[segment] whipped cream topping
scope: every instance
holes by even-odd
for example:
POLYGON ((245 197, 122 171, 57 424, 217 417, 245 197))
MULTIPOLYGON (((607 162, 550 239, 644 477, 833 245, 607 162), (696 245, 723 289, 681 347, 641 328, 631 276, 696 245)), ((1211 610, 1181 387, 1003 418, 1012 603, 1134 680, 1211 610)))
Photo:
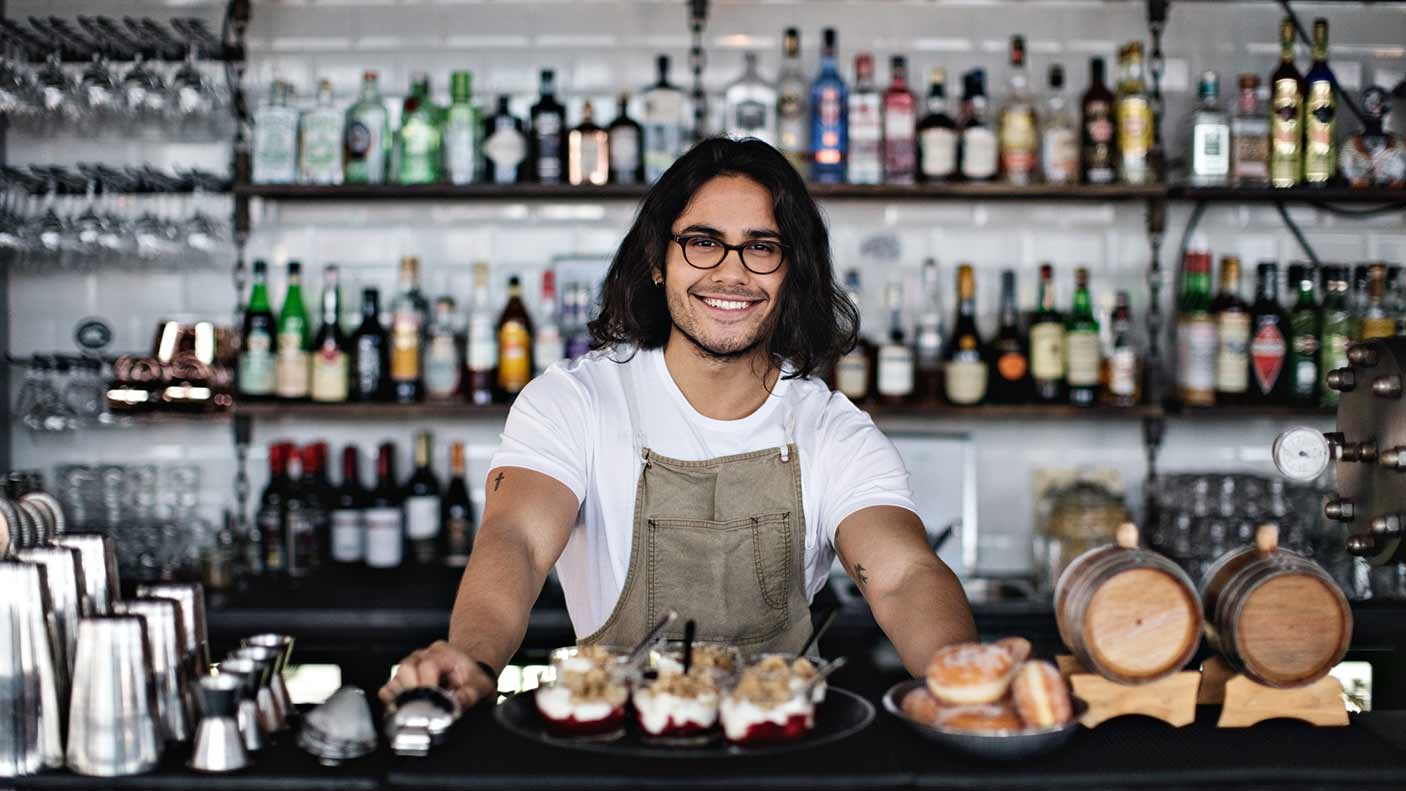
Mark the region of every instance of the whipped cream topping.
POLYGON ((568 688, 560 686, 539 687, 535 694, 535 702, 540 712, 549 719, 557 721, 565 721, 573 719, 579 722, 593 722, 607 719, 618 711, 624 702, 623 698, 617 703, 605 699, 587 700, 578 700, 568 688))
POLYGON ((694 726, 705 729, 715 725, 719 716, 719 701, 716 693, 708 692, 690 698, 666 692, 656 692, 647 686, 635 691, 633 700, 641 728, 649 734, 660 734, 672 727, 694 726))
POLYGON ((807 728, 813 727, 814 717, 814 704, 801 696, 795 696, 776 705, 762 706, 745 699, 727 695, 721 702, 719 711, 725 735, 731 741, 745 741, 747 734, 753 726, 763 723, 772 723, 778 726, 784 726, 793 716, 804 716, 807 728))

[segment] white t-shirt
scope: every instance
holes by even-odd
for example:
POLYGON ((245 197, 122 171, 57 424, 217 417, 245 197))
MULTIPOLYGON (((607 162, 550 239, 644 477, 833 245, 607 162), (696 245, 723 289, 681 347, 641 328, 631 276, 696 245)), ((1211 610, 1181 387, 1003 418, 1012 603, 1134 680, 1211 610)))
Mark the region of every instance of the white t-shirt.
POLYGON ((865 414, 818 379, 777 379, 773 396, 751 415, 737 420, 717 420, 701 415, 690 405, 668 371, 661 349, 636 353, 600 351, 554 365, 520 392, 507 418, 501 446, 492 459, 491 467, 521 467, 545 474, 568 487, 580 502, 577 521, 556 567, 576 634, 583 637, 596 631, 611 614, 623 588, 630 561, 636 487, 641 464, 635 452, 631 422, 620 377, 631 376, 648 448, 657 454, 681 460, 703 460, 784 445, 784 416, 790 414, 801 464, 803 507, 806 516, 805 565, 808 598, 824 586, 835 556, 834 539, 838 525, 858 509, 889 504, 915 511, 906 469, 896 449, 865 414))

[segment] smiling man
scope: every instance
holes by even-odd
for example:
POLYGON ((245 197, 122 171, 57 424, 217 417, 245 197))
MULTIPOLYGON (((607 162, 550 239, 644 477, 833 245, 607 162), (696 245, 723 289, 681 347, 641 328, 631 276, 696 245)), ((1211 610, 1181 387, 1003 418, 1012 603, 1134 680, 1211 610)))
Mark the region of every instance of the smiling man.
POLYGON ((591 326, 597 351, 551 369, 530 384, 515 401, 489 475, 485 512, 454 607, 448 639, 411 654, 380 693, 384 699, 413 686, 442 685, 469 705, 494 693, 494 674, 514 655, 526 631, 530 610, 554 565, 580 643, 632 645, 670 608, 697 623, 697 637, 735 643, 745 652, 797 651, 812 633, 809 602, 824 583, 837 554, 910 671, 920 676, 937 647, 976 638, 972 617, 957 577, 931 552, 912 502, 907 473, 895 449, 868 417, 815 375, 855 341, 859 317, 834 280, 826 227, 801 178, 774 148, 754 140, 711 139, 700 144, 671 167, 649 191, 605 278, 601 315, 591 326))

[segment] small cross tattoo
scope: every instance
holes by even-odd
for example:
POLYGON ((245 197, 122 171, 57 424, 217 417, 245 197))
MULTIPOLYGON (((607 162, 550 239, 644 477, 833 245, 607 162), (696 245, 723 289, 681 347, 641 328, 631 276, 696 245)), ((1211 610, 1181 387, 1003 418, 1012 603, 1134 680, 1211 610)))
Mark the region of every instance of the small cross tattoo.
POLYGON ((494 491, 497 492, 504 478, 504 475, 501 471, 494 481, 494 491))
POLYGON ((855 568, 856 575, 858 578, 859 585, 862 587, 867 585, 868 579, 864 572, 865 570, 863 565, 859 563, 855 568))

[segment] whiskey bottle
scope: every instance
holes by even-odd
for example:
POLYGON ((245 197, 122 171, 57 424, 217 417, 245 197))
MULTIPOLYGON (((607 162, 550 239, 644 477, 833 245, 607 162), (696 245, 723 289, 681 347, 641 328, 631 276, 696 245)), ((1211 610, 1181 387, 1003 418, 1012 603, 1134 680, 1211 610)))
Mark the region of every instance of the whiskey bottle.
POLYGON ((1155 175, 1151 170, 1149 158, 1154 135, 1151 103, 1144 83, 1142 43, 1135 40, 1126 46, 1120 59, 1120 75, 1117 105, 1118 166, 1122 181, 1129 184, 1146 184, 1154 180, 1155 175))
POLYGON ((989 375, 987 357, 976 325, 975 286, 973 268, 963 263, 958 270, 958 317, 944 357, 945 389, 948 401, 955 405, 974 405, 982 403, 986 396, 989 375))
POLYGON ((1090 61, 1090 85, 1081 100, 1081 179, 1083 183, 1100 185, 1113 183, 1116 179, 1117 127, 1115 115, 1115 97, 1104 83, 1105 73, 1105 61, 1098 56, 1090 61))
POLYGON ((1056 307, 1056 295, 1052 266, 1047 263, 1041 265, 1039 271, 1040 281, 1036 308, 1030 319, 1029 338, 1029 354, 1035 401, 1042 403, 1059 403, 1065 401, 1066 331, 1064 318, 1056 307))
POLYGON ((289 84, 280 80, 273 80, 268 100, 256 110, 254 118, 254 136, 252 156, 252 177, 255 183, 268 184, 285 184, 296 181, 298 166, 298 112, 290 106, 292 89, 289 84))
POLYGON ((744 56, 744 72, 726 87, 724 95, 725 133, 736 138, 756 138, 773 146, 777 144, 777 117, 778 105, 777 90, 760 75, 757 65, 757 53, 748 51, 744 56))
POLYGON ((882 100, 875 86, 873 59, 869 53, 861 53, 855 57, 855 85, 848 98, 849 147, 846 172, 848 182, 855 184, 878 184, 882 182, 883 171, 882 152, 883 135, 882 100))
POLYGON ((1110 318, 1111 348, 1104 362, 1103 389, 1103 403, 1108 406, 1127 408, 1138 405, 1141 399, 1142 361, 1136 342, 1135 331, 1131 316, 1129 292, 1119 291, 1116 296, 1115 306, 1110 318))
POLYGON ((997 174, 999 162, 997 138, 987 120, 987 99, 985 89, 985 71, 979 68, 968 71, 963 78, 963 112, 960 148, 960 167, 963 178, 973 181, 985 181, 993 179, 997 174))
POLYGON ((313 401, 328 403, 345 402, 349 396, 349 356, 347 352, 348 343, 341 329, 341 299, 338 267, 333 264, 326 264, 323 271, 323 288, 321 300, 321 325, 313 342, 311 369, 311 397, 313 401))
POLYGON ((1327 63, 1328 51, 1328 21, 1319 17, 1313 23, 1313 62, 1304 79, 1305 110, 1304 115, 1304 182, 1310 186, 1325 186, 1334 178, 1338 159, 1336 140, 1336 98, 1333 90, 1336 79, 1327 63))
POLYGON ((1296 186, 1301 182, 1303 171, 1303 143, 1304 93, 1303 82, 1294 64, 1295 30, 1292 18, 1285 18, 1281 24, 1281 56, 1280 65, 1270 78, 1272 96, 1270 122, 1271 153, 1270 158, 1270 179, 1272 187, 1283 188, 1296 186))
POLYGON ((528 144, 521 120, 512 115, 509 106, 509 96, 499 96, 496 112, 486 120, 483 147, 485 181, 496 184, 514 184, 525 181, 528 155, 528 144))
POLYGON ((836 60, 836 31, 827 27, 823 32, 819 74, 810 88, 810 137, 812 150, 811 179, 818 183, 842 183, 846 177, 846 159, 849 147, 848 111, 849 107, 847 87, 839 75, 836 60))
POLYGON ((396 136, 396 180, 398 184, 411 185, 436 183, 441 179, 442 144, 441 111, 433 102, 428 74, 416 73, 412 79, 411 90, 404 100, 400 127, 396 136))
POLYGON ((1211 255, 1202 239, 1194 236, 1183 260, 1183 286, 1178 305, 1177 322, 1177 391, 1182 403, 1191 406, 1212 406, 1216 403, 1217 337, 1216 322, 1210 310, 1211 300, 1211 255))
POLYGON ((464 356, 458 346, 457 334, 454 327, 455 303, 452 297, 442 296, 435 300, 432 319, 426 331, 423 358, 425 400, 443 402, 459 398, 464 356))
POLYGON ((593 105, 587 100, 582 107, 581 122, 568 133, 567 144, 567 181, 573 185, 603 185, 608 182, 610 174, 610 145, 608 133, 594 122, 593 105))
MULTIPOLYGON (((837 360, 835 368, 835 388, 855 404, 863 404, 870 395, 871 363, 873 355, 873 347, 862 335, 858 335, 855 346, 846 352, 837 360)), ((857 312, 862 315, 861 288, 860 274, 858 270, 851 269, 846 272, 844 283, 847 295, 857 312)))
POLYGON ((998 136, 1000 151, 1000 168, 1003 180, 1010 184, 1025 185, 1034 180, 1038 163, 1039 137, 1034 104, 1030 93, 1028 77, 1025 66, 1025 46, 1023 36, 1012 36, 1010 47, 1010 72, 1006 99, 999 113, 998 136))
POLYGON ((1076 282, 1071 311, 1066 325, 1066 366, 1069 403, 1076 406, 1093 406, 1097 402, 1101 380, 1102 367, 1099 326, 1092 312, 1088 284, 1088 270, 1082 266, 1075 270, 1076 282))
POLYGON ((466 363, 467 377, 465 391, 467 400, 474 405, 483 406, 492 402, 498 359, 498 345, 495 318, 489 305, 488 264, 478 261, 473 267, 473 288, 469 314, 466 348, 466 363))
POLYGON ((783 63, 778 80, 778 99, 777 116, 779 148, 799 173, 808 174, 810 160, 809 137, 807 131, 807 105, 806 100, 807 86, 800 62, 800 36, 797 28, 792 27, 785 30, 783 50, 783 63))
POLYGON ((444 128, 444 146, 445 168, 449 182, 456 185, 470 184, 478 179, 480 138, 482 127, 478 111, 472 101, 472 77, 469 71, 454 71, 451 75, 451 102, 446 112, 444 128))
POLYGON ((1196 186, 1224 186, 1228 183, 1231 161, 1231 130, 1228 116, 1219 104, 1219 80, 1216 72, 1209 70, 1202 73, 1198 87, 1199 104, 1192 116, 1189 161, 1189 181, 1196 186))
POLYGON ((398 403, 413 403, 421 400, 423 393, 421 362, 421 347, 426 320, 426 303, 418 287, 418 258, 407 256, 400 260, 398 291, 391 305, 392 320, 390 334, 390 376, 393 400, 398 403))
POLYGON ((390 152, 391 134, 389 124, 389 114, 379 90, 377 71, 367 70, 363 74, 358 100, 347 111, 344 124, 343 158, 345 163, 344 182, 351 184, 377 184, 385 182, 390 152))
POLYGON ((532 378, 533 326, 521 296, 521 282, 519 277, 511 276, 508 282, 508 300, 500 316, 496 327, 498 351, 496 386, 496 396, 500 401, 511 402, 532 378))
POLYGON ((238 392, 241 398, 252 400, 274 396, 276 382, 275 347, 276 323, 269 304, 267 278, 267 264, 261 260, 255 260, 252 267, 253 281, 249 301, 244 314, 238 369, 238 392))
POLYGON ((1251 400, 1256 403, 1279 404, 1288 403, 1291 392, 1291 379, 1288 369, 1288 319, 1279 301, 1278 267, 1274 262, 1261 262, 1257 268, 1256 300, 1251 309, 1251 338, 1250 351, 1251 373, 1251 400))
POLYGON ((565 109, 557 100, 555 94, 555 71, 543 68, 540 72, 540 99, 530 108, 531 138, 531 156, 533 173, 536 181, 543 184, 560 184, 565 176, 565 109))
POLYGON ((1234 186, 1253 187, 1267 186, 1269 182, 1270 132, 1268 118, 1260 106, 1258 95, 1260 81, 1258 76, 1251 74, 1242 74, 1239 78, 1239 92, 1236 112, 1231 121, 1232 149, 1232 165, 1231 181, 1234 186))
POLYGON ((405 485, 404 511, 406 536, 408 540, 410 560, 415 564, 423 566, 440 563, 441 488, 430 467, 431 459, 431 437, 429 431, 420 431, 415 435, 414 469, 410 478, 405 485))
POLYGON ((915 369, 914 353, 905 336, 902 307, 903 300, 901 283, 892 281, 887 284, 885 291, 885 307, 891 319, 887 341, 879 347, 877 358, 877 392, 884 403, 894 405, 904 403, 911 399, 914 391, 915 369))
POLYGON ((1016 272, 1005 269, 1002 273, 1002 282, 998 331, 991 344, 993 374, 991 378, 990 399, 993 403, 1012 404, 1024 404, 1030 401, 1033 393, 1030 372, 1028 344, 1020 328, 1020 314, 1016 299, 1016 272))
POLYGON ((883 97, 883 142, 884 182, 892 184, 913 184, 916 177, 916 117, 915 100, 908 87, 906 59, 901 56, 893 56, 890 60, 890 84, 883 97))
POLYGON ((629 96, 623 93, 618 100, 616 117, 608 126, 608 161, 611 183, 622 184, 641 184, 644 180, 641 126, 628 115, 629 96))
POLYGON ((1289 316, 1289 374, 1291 385, 1291 399, 1297 406, 1314 407, 1318 402, 1318 390, 1322 376, 1319 367, 1319 357, 1321 341, 1320 311, 1315 294, 1316 274, 1312 266, 1301 264, 1292 264, 1289 268, 1289 285, 1295 289, 1297 297, 1289 316))
POLYGON ((304 184, 333 185, 343 183, 343 114, 333 106, 332 86, 329 80, 320 80, 315 106, 303 112, 299 124, 300 147, 299 152, 299 181, 304 184))
POLYGON ((1231 405, 1245 403, 1249 391, 1251 322, 1249 307, 1240 296, 1240 260, 1233 256, 1225 256, 1221 262, 1219 290, 1210 307, 1216 328, 1215 401, 1216 405, 1231 405))
POLYGON ((310 367, 309 351, 311 335, 308 319, 301 292, 301 266, 299 261, 291 261, 288 265, 288 286, 279 316, 275 373, 276 383, 275 390, 278 398, 288 400, 299 400, 308 398, 310 367))
POLYGON ((945 72, 941 67, 932 69, 929 90, 926 102, 927 111, 918 128, 919 169, 922 180, 926 182, 940 182, 949 180, 955 175, 958 165, 959 134, 955 122, 948 113, 945 83, 945 72))
POLYGON ((1052 184, 1073 184, 1079 177, 1079 130, 1065 90, 1065 74, 1062 66, 1055 64, 1050 67, 1048 76, 1049 94, 1046 99, 1041 126, 1041 171, 1045 181, 1052 184))

